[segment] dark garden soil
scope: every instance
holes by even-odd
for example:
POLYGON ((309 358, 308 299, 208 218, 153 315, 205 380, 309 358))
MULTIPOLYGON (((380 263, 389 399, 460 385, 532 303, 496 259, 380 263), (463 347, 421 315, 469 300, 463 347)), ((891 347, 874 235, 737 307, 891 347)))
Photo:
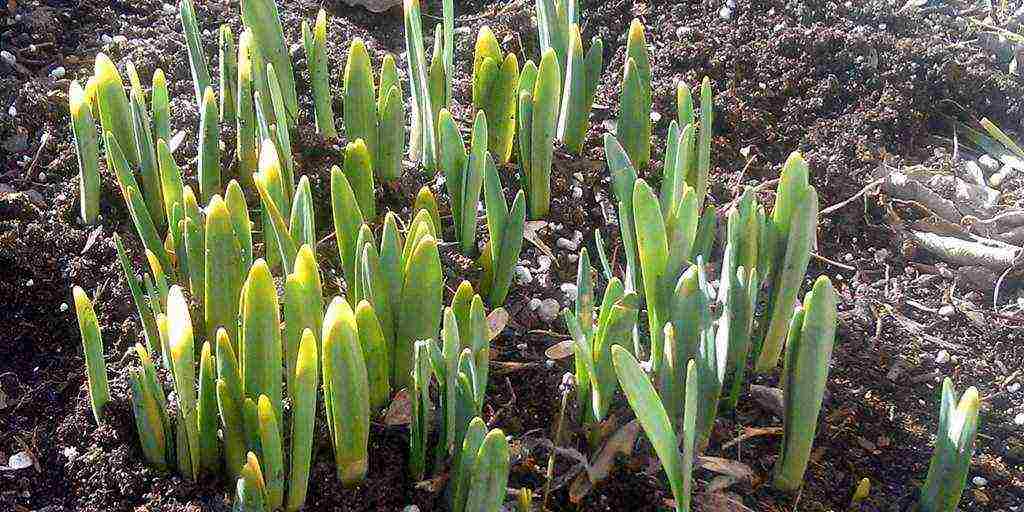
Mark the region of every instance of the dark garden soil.
MULTIPOLYGON (((742 0, 726 20, 720 0, 651 1, 583 1, 584 41, 598 34, 605 42, 605 65, 584 158, 560 155, 553 173, 553 211, 539 237, 556 254, 548 273, 538 272, 539 248, 526 242, 522 258, 537 275, 528 286, 514 286, 507 305, 512 321, 493 347, 495 361, 484 419, 512 436, 513 460, 510 487, 543 491, 549 450, 538 440, 554 436, 563 373, 572 369, 571 358, 548 362, 544 350, 565 336, 561 320, 547 324, 527 306, 532 298, 554 298, 569 305, 558 285, 575 280, 576 265, 555 240, 579 233, 592 254, 595 227, 614 245, 618 229, 606 222, 601 205, 610 195, 600 139, 616 112, 626 28, 634 16, 645 21, 654 71, 656 160, 674 110, 674 83, 710 77, 715 93, 712 194, 719 205, 731 201, 739 187, 774 179, 790 150, 803 150, 825 207, 859 192, 882 162, 895 167, 948 160, 954 149, 934 136, 952 137, 947 115, 968 122, 986 116, 1017 134, 1024 129, 1024 82, 1007 72, 1006 63, 980 45, 971 1, 902 1, 742 0)), ((172 128, 189 133, 177 156, 183 166, 194 169, 196 114, 180 23, 160 0, 8 0, 12 13, 0 6, 0 48, 16 55, 17 65, 0 62, 0 465, 23 450, 35 457, 35 467, 0 472, 0 509, 26 511, 227 510, 227 481, 193 484, 144 466, 128 404, 126 350, 142 337, 111 237, 119 232, 141 267, 140 247, 111 174, 103 165, 102 220, 93 228, 78 221, 76 162, 70 135, 66 93, 70 79, 86 80, 98 50, 135 63, 145 85, 157 67, 166 71, 172 98, 172 128), (114 398, 105 426, 97 428, 88 409, 82 355, 74 313, 68 306, 73 283, 95 296, 114 398), (50 76, 58 65, 67 69, 64 77, 50 76)), ((873 193, 821 219, 818 250, 806 280, 829 274, 841 294, 839 335, 815 447, 802 495, 782 495, 765 486, 778 451, 778 435, 759 435, 721 448, 749 428, 778 427, 781 420, 751 399, 743 399, 738 412, 720 417, 707 455, 742 461, 753 469, 753 478, 728 487, 732 496, 756 512, 845 510, 858 480, 869 477, 873 490, 859 510, 905 511, 924 477, 936 428, 940 378, 950 375, 959 390, 975 384, 984 398, 980 433, 961 510, 1024 510, 1024 431, 1012 418, 1024 410, 1024 392, 1009 387, 1024 366, 1024 317, 995 313, 990 296, 965 289, 926 255, 911 251, 888 225, 873 193), (933 312, 952 298, 960 299, 950 318, 933 312), (953 357, 936 362, 940 349, 953 357)), ((445 510, 443 492, 434 492, 407 477, 407 429, 374 425, 369 479, 355 490, 339 487, 325 436, 318 437, 308 510, 396 511, 411 503, 423 510, 445 510)), ((490 24, 507 50, 535 58, 538 52, 531 0, 457 2, 455 116, 467 127, 473 40, 480 25, 490 24)), ((553 510, 638 511, 662 509, 671 495, 644 442, 577 506, 570 502, 567 484, 553 492, 553 510)), ((384 51, 398 55, 404 76, 404 40, 400 14, 376 15, 329 0, 328 44, 335 78, 340 75, 350 38, 363 37, 377 63, 384 51)), ((329 165, 342 163, 338 146, 321 143, 309 127, 295 136, 298 172, 312 176, 320 236, 329 236, 329 165)), ((215 64, 216 28, 227 21, 240 33, 237 1, 196 1, 206 53, 215 64)), ((434 178, 410 170, 400 184, 380 190, 379 202, 407 218, 416 190, 425 183, 445 202, 434 178)), ((288 41, 300 42, 300 21, 313 19, 321 2, 313 0, 279 1, 288 41)), ((340 278, 335 245, 331 237, 318 247, 328 293, 336 293, 340 278)), ((443 255, 449 290, 476 273, 473 263, 454 253, 443 255)), ((304 107, 299 126, 313 127, 303 51, 293 52, 304 107)), ((696 471, 698 506, 726 511, 699 497, 716 475, 704 469, 696 471)), ((588 452, 571 420, 569 446, 588 452)), ((558 459, 556 481, 574 468, 570 458, 558 459)), ((441 2, 429 1, 424 10, 439 14, 441 2)), ((431 35, 436 18, 424 18, 424 30, 431 35)), ((656 179, 658 161, 643 173, 656 179)), ((775 375, 757 379, 774 385, 775 375)))

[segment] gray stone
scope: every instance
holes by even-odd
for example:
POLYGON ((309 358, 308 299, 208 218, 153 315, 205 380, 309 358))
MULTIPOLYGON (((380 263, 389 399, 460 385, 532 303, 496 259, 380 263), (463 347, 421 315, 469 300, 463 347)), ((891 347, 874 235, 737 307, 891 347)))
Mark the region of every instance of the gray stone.
POLYGON ((530 283, 534 280, 532 274, 528 268, 518 265, 514 267, 514 273, 516 284, 522 286, 530 283))
POLYGON ((984 154, 978 158, 977 163, 981 167, 983 171, 989 174, 996 172, 1000 167, 999 162, 994 158, 988 154, 984 154))
POLYGON ((561 309, 561 306, 557 300, 549 298, 541 301, 537 311, 540 318, 545 322, 549 323, 557 319, 561 309))
POLYGON ((394 7, 402 4, 402 0, 343 0, 347 4, 356 7, 363 7, 372 12, 377 13, 381 13, 394 7))
POLYGON ((559 248, 574 252, 578 249, 578 243, 568 239, 561 237, 556 240, 556 246, 559 248))
POLYGON ((571 283, 563 283, 560 287, 560 289, 567 299, 567 300, 571 302, 575 302, 578 297, 578 288, 575 284, 571 283))

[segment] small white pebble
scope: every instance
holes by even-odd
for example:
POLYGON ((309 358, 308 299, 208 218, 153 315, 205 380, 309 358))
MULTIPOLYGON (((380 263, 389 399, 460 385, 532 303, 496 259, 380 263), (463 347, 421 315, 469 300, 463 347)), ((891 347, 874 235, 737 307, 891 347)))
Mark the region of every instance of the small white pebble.
POLYGON ((1017 414, 1014 419, 1014 423, 1019 426, 1024 426, 1024 412, 1017 414))
POLYGON ((69 446, 62 449, 62 455, 69 460, 73 460, 77 457, 79 453, 77 449, 73 446, 69 446))
POLYGON ((1 58, 10 65, 14 65, 16 61, 15 56, 11 53, 3 49, 0 53, 0 58, 1 58))
POLYGON ((681 39, 685 39, 689 37, 693 33, 693 29, 688 26, 681 26, 677 28, 676 33, 677 38, 681 39))
POLYGON ((944 350, 940 350, 937 354, 935 358, 935 363, 939 365, 943 365, 950 361, 950 355, 948 351, 944 350))
POLYGON ((543 273, 550 269, 552 262, 551 256, 544 254, 538 257, 538 269, 539 273, 543 273))
POLYGON ((1008 393, 1015 393, 1021 389, 1021 385, 1019 382, 1015 382, 1008 385, 1006 389, 1008 393))
POLYGON ((8 110, 8 112, 9 116, 14 117, 16 116, 18 112, 15 106, 13 104, 8 110))
POLYGON ((988 482, 984 477, 978 476, 976 476, 972 478, 972 482, 975 486, 982 487, 986 486, 988 482))
POLYGON ((556 246, 559 248, 574 252, 578 249, 578 244, 571 240, 561 237, 556 240, 556 246))
POLYGON ((947 318, 954 316, 956 313, 956 309, 950 304, 945 304, 939 308, 938 313, 940 315, 947 318))
POLYGON ((656 124, 660 121, 662 117, 660 113, 656 111, 652 111, 650 115, 651 121, 651 122, 656 124))
POLYGON ((59 66, 50 71, 50 75, 52 78, 56 78, 58 79, 64 77, 66 74, 66 68, 62 66, 59 66))
POLYGON ((981 166, 983 170, 989 173, 993 173, 997 171, 1000 167, 999 162, 994 158, 987 154, 985 154, 978 158, 977 163, 981 166))
POLYGON ((525 352, 528 347, 529 346, 525 343, 520 343, 516 345, 517 350, 523 351, 525 352))
POLYGON ((68 311, 69 307, 69 305, 65 302, 63 303, 61 303, 60 308, 59 308, 61 312, 65 312, 68 311))
POLYGON ((177 9, 172 5, 168 3, 164 3, 162 6, 163 9, 166 14, 173 14, 177 12, 177 9))
POLYGON ((568 301, 573 302, 577 300, 578 296, 578 289, 576 285, 572 283, 563 283, 560 287, 560 289, 566 297, 568 301))
POLYGON ((536 311, 541 306, 542 302, 540 299, 536 298, 531 298, 528 304, 528 308, 532 311, 536 311))
POLYGON ((112 42, 121 45, 119 44, 124 44, 128 42, 128 38, 126 36, 122 35, 116 35, 118 36, 114 36, 111 40, 112 42))
POLYGON ((545 361, 545 366, 548 368, 553 368, 555 364, 555 361, 551 359, 549 359, 545 361))
POLYGON ((889 256, 889 252, 886 248, 882 248, 874 251, 874 258, 876 262, 880 265, 884 265, 889 256))
POLYGON ((575 184, 572 188, 572 195, 573 199, 577 200, 581 199, 583 195, 583 191, 582 188, 575 184))
POLYGON ((727 20, 731 19, 733 13, 731 9, 727 6, 723 6, 718 12, 719 16, 722 20, 727 20))
POLYGON ((106 34, 102 34, 100 38, 101 42, 104 44, 109 44, 112 42, 112 38, 110 36, 106 34))
POLYGON ((550 298, 548 298, 541 301, 541 303, 537 311, 540 318, 546 322, 551 322, 555 320, 560 312, 561 306, 557 300, 550 298))
POLYGON ((516 283, 521 286, 528 284, 533 281, 533 276, 529 269, 523 266, 518 265, 514 267, 514 274, 516 283))
POLYGON ((25 284, 26 287, 30 287, 34 286, 34 280, 30 278, 30 279, 27 280, 25 284))

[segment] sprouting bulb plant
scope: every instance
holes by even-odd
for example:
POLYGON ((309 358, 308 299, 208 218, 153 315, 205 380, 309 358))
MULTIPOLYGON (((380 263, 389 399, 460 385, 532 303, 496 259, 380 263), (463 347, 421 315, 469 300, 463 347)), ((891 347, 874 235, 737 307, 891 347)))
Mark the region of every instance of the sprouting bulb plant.
POLYGON ((595 36, 586 54, 584 54, 579 24, 574 24, 569 27, 568 45, 565 65, 564 82, 558 125, 558 137, 570 152, 578 155, 582 153, 583 145, 589 125, 589 119, 601 74, 603 62, 603 44, 600 38, 595 36))
POLYGON ((240 0, 243 24, 252 32, 255 45, 261 58, 278 70, 276 81, 282 95, 287 119, 277 119, 278 125, 282 127, 292 127, 299 111, 293 70, 276 3, 274 0, 240 0))
POLYGON ((916 509, 920 512, 955 512, 961 499, 969 469, 978 427, 978 417, 980 402, 978 391, 973 387, 968 388, 958 400, 950 379, 946 377, 943 382, 940 407, 940 416, 937 437, 925 483, 921 491, 921 496, 916 509))
POLYGON ((370 59, 364 43, 360 38, 355 38, 351 45, 344 75, 344 122, 347 136, 350 141, 363 140, 370 157, 369 164, 378 178, 385 181, 393 181, 401 175, 401 158, 404 151, 405 128, 401 86, 393 56, 386 55, 381 66, 379 92, 376 93, 370 59))
POLYGON ((622 91, 620 98, 620 117, 617 124, 616 135, 621 142, 631 160, 637 168, 643 169, 650 159, 652 125, 651 120, 652 97, 651 80, 651 69, 643 24, 635 18, 631 24, 628 33, 622 91))
POLYGON ((796 491, 801 487, 815 436, 829 368, 836 330, 836 296, 830 280, 822 275, 816 281, 812 289, 805 297, 802 308, 796 310, 790 324, 782 383, 784 391, 784 430, 780 455, 773 470, 773 487, 785 491, 796 491))
POLYGON ((91 108, 92 98, 87 96, 86 92, 77 81, 72 81, 68 92, 72 132, 79 169, 80 213, 82 221, 88 224, 95 222, 99 212, 100 186, 100 179, 98 167, 99 159, 99 147, 96 132, 96 127, 91 108))
POLYGON ((93 307, 92 303, 82 288, 76 286, 73 290, 75 306, 86 364, 90 400, 94 417, 98 425, 103 423, 103 411, 110 399, 109 387, 103 354, 103 344, 98 322, 93 307))
POLYGON ((465 437, 451 483, 452 510, 456 512, 470 511, 491 512, 498 512, 503 509, 510 465, 510 458, 508 442, 504 433, 499 428, 487 432, 485 423, 478 417, 474 417, 468 424, 465 437))
POLYGON ((488 122, 484 111, 478 112, 472 129, 471 148, 468 156, 458 129, 450 113, 446 109, 441 111, 439 119, 439 164, 445 175, 445 184, 448 191, 450 208, 455 229, 455 234, 464 255, 471 255, 476 249, 477 208, 484 179, 485 168, 490 157, 488 153, 488 122))
POLYGON ((635 292, 626 292, 621 281, 614 277, 608 281, 597 315, 594 314, 594 296, 589 255, 585 248, 580 253, 577 281, 578 294, 574 310, 565 309, 563 313, 568 331, 572 337, 575 359, 577 391, 580 405, 584 408, 584 417, 587 422, 604 420, 618 385, 613 368, 611 349, 614 345, 629 346, 629 340, 637 321, 639 299, 635 292))
POLYGON ((760 261, 769 263, 768 269, 762 264, 763 273, 770 285, 770 315, 755 367, 756 372, 763 373, 774 369, 782 352, 790 321, 794 314, 792 305, 801 286, 810 258, 810 252, 815 243, 819 205, 817 191, 808 183, 809 167, 799 152, 794 152, 784 165, 776 193, 776 201, 768 223, 767 243, 761 248, 763 257, 759 257, 760 261))
POLYGON ((517 121, 519 136, 519 158, 522 187, 526 192, 530 219, 539 219, 546 215, 550 208, 550 180, 553 151, 553 142, 556 136, 558 117, 558 110, 561 88, 561 73, 554 49, 549 49, 544 52, 539 68, 529 61, 524 65, 519 84, 517 121))
POLYGON ((432 102, 431 83, 437 80, 428 81, 427 65, 424 49, 419 0, 404 0, 404 22, 406 46, 408 57, 408 69, 413 105, 412 129, 410 136, 410 156, 415 160, 419 160, 422 152, 422 161, 425 168, 429 170, 435 168, 437 160, 435 113, 440 111, 440 105, 436 105, 432 102))
POLYGON ((571 43, 571 35, 572 26, 580 23, 577 0, 535 0, 535 11, 537 19, 539 45, 542 52, 550 49, 554 51, 557 59, 560 71, 566 69, 571 43))
POLYGON ((682 453, 679 449, 680 440, 669 414, 640 364, 632 354, 620 345, 616 345, 611 348, 615 372, 631 407, 635 412, 667 475, 676 504, 676 512, 689 512, 691 503, 693 462, 695 455, 695 438, 697 418, 698 391, 700 384, 695 361, 689 361, 682 372, 685 384, 684 413, 679 431, 682 436, 682 453))
POLYGON ((522 247, 526 216, 526 197, 521 189, 516 195, 510 209, 506 201, 496 167, 492 158, 488 154, 484 171, 484 189, 487 227, 489 239, 483 250, 479 260, 483 269, 480 288, 490 306, 496 308, 504 304, 512 282, 514 267, 518 261, 522 247))
POLYGON ((179 16, 186 42, 189 63, 192 75, 197 107, 201 110, 205 91, 212 83, 208 65, 203 50, 196 18, 195 7, 192 0, 181 0, 179 4, 179 16))
POLYGON ((338 134, 335 124, 329 80, 330 74, 330 65, 326 50, 326 32, 327 26, 326 11, 320 9, 312 29, 307 21, 303 21, 302 26, 303 41, 309 70, 313 101, 315 119, 318 132, 326 139, 331 140, 337 138, 338 134))
POLYGON ((365 477, 368 466, 367 446, 369 431, 369 388, 366 365, 360 344, 355 313, 343 298, 335 297, 328 307, 324 320, 322 338, 323 383, 328 423, 339 480, 346 486, 354 485, 365 477))
MULTIPOLYGON (((489 124, 487 148, 500 164, 507 163, 511 157, 516 127, 517 94, 519 77, 519 64, 515 54, 503 52, 494 34, 488 26, 484 25, 480 30, 476 40, 473 65, 472 86, 472 100, 474 108, 486 115, 489 124)), ((439 122, 443 138, 443 116, 439 122)), ((444 148, 442 140, 442 152, 444 148)))

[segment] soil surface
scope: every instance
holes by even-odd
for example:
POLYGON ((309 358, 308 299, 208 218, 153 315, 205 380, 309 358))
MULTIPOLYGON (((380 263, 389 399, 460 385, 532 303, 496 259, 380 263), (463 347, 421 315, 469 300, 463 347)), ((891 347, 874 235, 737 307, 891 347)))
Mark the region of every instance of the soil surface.
MULTIPOLYGON (((1024 130, 1024 81, 1008 72, 1006 59, 985 47, 974 19, 988 14, 967 1, 898 1, 764 0, 724 1, 581 1, 584 41, 603 38, 605 66, 583 158, 559 154, 553 174, 552 213, 538 235, 556 254, 547 272, 540 271, 541 249, 527 241, 521 260, 535 275, 531 284, 514 285, 506 306, 513 320, 496 342, 484 420, 510 434, 514 450, 510 487, 543 492, 549 449, 559 415, 562 374, 573 369, 571 358, 549 361, 543 351, 565 336, 560 319, 548 324, 527 306, 531 299, 553 298, 570 305, 559 286, 575 279, 574 254, 557 248, 556 239, 581 240, 593 256, 595 228, 612 247, 618 244, 617 230, 601 211, 611 197, 600 139, 617 110, 626 28, 634 16, 646 23, 654 78, 656 161, 675 107, 674 83, 709 77, 716 93, 711 195, 723 206, 743 187, 774 179, 790 151, 801 150, 810 163, 823 207, 858 193, 879 165, 927 165, 954 153, 949 117, 969 123, 986 116, 1014 134, 1024 130)), ((133 60, 145 85, 158 67, 167 73, 172 102, 172 128, 189 134, 175 156, 194 180, 196 112, 191 78, 175 9, 155 0, 10 0, 0 10, 0 48, 16 56, 16 64, 0 61, 0 462, 21 451, 31 454, 34 467, 0 472, 0 509, 22 511, 227 510, 231 502, 223 480, 197 485, 144 466, 128 402, 126 352, 142 335, 116 256, 112 236, 119 232, 141 269, 140 246, 111 173, 103 166, 101 222, 85 227, 78 218, 77 165, 71 140, 66 96, 70 79, 86 80, 96 53, 104 50, 118 63, 133 60), (103 333, 113 400, 105 426, 96 427, 87 404, 83 359, 69 289, 76 283, 93 295, 103 333)), ((910 506, 926 472, 936 429, 941 377, 950 376, 959 390, 977 385, 983 399, 981 427, 961 510, 1012 511, 1024 506, 1024 429, 1012 420, 1023 411, 1024 317, 995 311, 990 294, 966 290, 943 265, 906 248, 873 193, 821 219, 818 248, 805 283, 822 274, 831 276, 841 296, 839 334, 813 455, 802 494, 782 495, 765 486, 778 453, 778 435, 765 434, 730 443, 749 429, 779 427, 780 419, 750 397, 718 421, 707 455, 740 461, 753 469, 753 478, 729 486, 730 497, 754 511, 845 511, 859 479, 871 479, 871 493, 858 510, 900 511, 910 506), (937 315, 940 305, 957 304, 952 316, 937 315)), ((356 489, 342 489, 336 482, 325 435, 317 437, 308 510, 395 511, 414 503, 422 510, 445 510, 444 494, 412 481, 406 472, 408 429, 374 424, 369 478, 356 489)), ((479 26, 490 24, 506 49, 536 60, 538 46, 532 1, 457 1, 455 117, 468 128, 472 43, 479 26)), ((329 167, 341 163, 340 145, 321 143, 314 133, 299 23, 313 19, 321 1, 279 1, 303 105, 295 145, 297 173, 311 176, 321 237, 329 236, 329 167)), ((664 509, 671 494, 645 442, 628 457, 620 457, 609 477, 574 505, 565 484, 552 491, 552 510, 639 511, 664 509)), ((385 52, 394 52, 405 75, 403 27, 399 13, 374 14, 328 0, 328 47, 335 78, 340 76, 350 38, 363 37, 376 64, 385 52)), ((237 1, 196 2, 207 57, 216 78, 216 28, 226 22, 240 33, 237 1)), ((419 185, 429 183, 444 204, 444 190, 433 177, 410 170, 399 184, 379 190, 378 202, 406 218, 419 185)), ((449 248, 443 255, 449 295, 462 278, 475 279, 477 268, 449 248)), ((318 248, 328 294, 336 293, 340 277, 336 246, 330 238, 318 248)), ((704 468, 695 472, 699 508, 735 511, 698 496, 719 478, 704 468)), ((567 420, 565 446, 590 453, 575 421, 567 420)), ((554 480, 563 484, 579 467, 569 458, 559 457, 554 480)), ((425 16, 424 33, 432 34, 437 18, 425 16)), ((439 15, 441 2, 428 1, 424 11, 439 15)), ((641 172, 657 181, 659 163, 641 172)), ((777 377, 769 374, 755 382, 774 386, 777 377)), ((332 81, 339 113, 340 77, 332 81)), ((615 409, 627 414, 620 396, 615 409)), ((1003 293, 1016 297, 1012 282, 1003 293)))

